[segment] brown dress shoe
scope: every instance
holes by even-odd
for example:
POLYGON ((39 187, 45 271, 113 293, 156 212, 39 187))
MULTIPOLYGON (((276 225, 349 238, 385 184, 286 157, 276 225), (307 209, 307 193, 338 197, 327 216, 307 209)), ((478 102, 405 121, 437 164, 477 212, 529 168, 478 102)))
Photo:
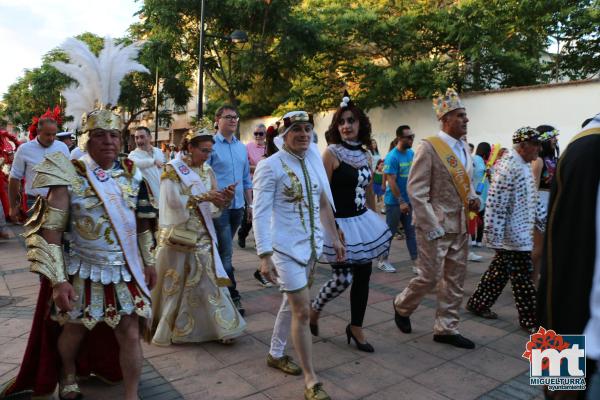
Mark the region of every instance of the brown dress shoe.
POLYGON ((305 388, 304 395, 305 400, 331 400, 330 396, 325 392, 322 386, 322 383, 319 382, 310 388, 305 388))
POLYGON ((292 361, 292 358, 286 355, 280 358, 274 358, 270 353, 267 358, 267 365, 273 368, 279 369, 285 373, 292 375, 302 375, 302 370, 299 365, 292 361))

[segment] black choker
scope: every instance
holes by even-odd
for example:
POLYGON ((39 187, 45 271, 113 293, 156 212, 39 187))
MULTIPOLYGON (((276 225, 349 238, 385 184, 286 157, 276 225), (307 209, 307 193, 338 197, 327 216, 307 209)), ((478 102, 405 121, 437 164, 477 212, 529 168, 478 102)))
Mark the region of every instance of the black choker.
POLYGON ((350 150, 358 150, 365 151, 361 144, 354 145, 346 142, 342 140, 341 143, 342 146, 350 150))

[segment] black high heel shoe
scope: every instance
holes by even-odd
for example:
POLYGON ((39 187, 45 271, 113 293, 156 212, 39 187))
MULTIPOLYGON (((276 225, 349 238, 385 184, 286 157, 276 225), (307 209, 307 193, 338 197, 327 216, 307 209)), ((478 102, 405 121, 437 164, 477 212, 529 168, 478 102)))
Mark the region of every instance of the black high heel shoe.
POLYGON ((353 339, 355 343, 358 350, 371 353, 375 351, 372 345, 367 342, 363 343, 360 343, 353 334, 351 330, 351 326, 349 323, 346 328, 347 342, 349 345, 352 338, 353 339))

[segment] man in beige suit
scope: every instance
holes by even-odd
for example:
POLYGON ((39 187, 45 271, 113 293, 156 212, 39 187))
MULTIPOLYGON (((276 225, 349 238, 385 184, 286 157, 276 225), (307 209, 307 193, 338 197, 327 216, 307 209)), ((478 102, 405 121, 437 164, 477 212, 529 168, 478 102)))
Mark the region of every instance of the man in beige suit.
POLYGON ((442 129, 437 135, 425 139, 417 149, 408 180, 408 194, 413 210, 413 216, 418 246, 418 276, 412 279, 406 289, 396 297, 394 303, 396 324, 403 333, 411 333, 410 316, 420 303, 423 297, 437 286, 438 305, 434 327, 434 341, 453 345, 457 347, 471 349, 476 345, 458 333, 459 309, 462 301, 468 251, 467 210, 478 210, 479 201, 471 183, 472 162, 468 145, 460 138, 466 134, 468 119, 464 105, 453 89, 448 89, 445 96, 441 95, 434 100, 434 108, 442 129))

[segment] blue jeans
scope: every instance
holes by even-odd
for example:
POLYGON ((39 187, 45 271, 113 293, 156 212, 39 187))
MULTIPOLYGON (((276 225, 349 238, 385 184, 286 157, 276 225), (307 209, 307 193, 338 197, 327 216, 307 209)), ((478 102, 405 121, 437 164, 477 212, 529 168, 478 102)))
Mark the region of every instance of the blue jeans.
POLYGON ((401 213, 399 205, 389 205, 385 204, 386 214, 386 222, 393 235, 397 233, 399 223, 402 223, 406 238, 406 243, 411 259, 412 260, 416 260, 418 255, 417 250, 417 245, 414 226, 412 224, 412 210, 406 214, 401 213))
POLYGON ((228 287, 230 294, 233 300, 239 300, 241 297, 236 288, 236 283, 234 275, 234 269, 232 265, 232 256, 233 250, 232 245, 235 234, 241 223, 244 212, 244 207, 237 209, 227 209, 223 211, 220 217, 213 219, 217 235, 218 243, 218 251, 225 270, 232 283, 232 285, 228 287))

